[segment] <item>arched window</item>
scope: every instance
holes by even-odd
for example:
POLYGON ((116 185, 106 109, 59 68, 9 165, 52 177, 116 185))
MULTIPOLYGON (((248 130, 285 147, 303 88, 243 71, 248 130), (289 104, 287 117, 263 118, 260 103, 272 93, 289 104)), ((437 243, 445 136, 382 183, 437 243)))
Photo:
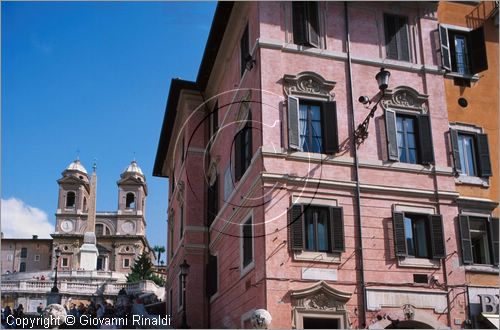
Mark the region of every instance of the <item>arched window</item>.
POLYGON ((104 225, 102 224, 96 224, 95 227, 95 232, 96 236, 102 236, 104 232, 104 225))
POLYGON ((95 227, 95 232, 96 236, 102 236, 109 235, 111 234, 110 230, 106 225, 102 224, 96 224, 95 227))
POLYGON ((126 198, 126 208, 135 208, 135 197, 133 193, 127 193, 126 198))
POLYGON ((75 203, 75 193, 73 192, 68 192, 66 198, 66 207, 74 207, 75 203))
POLYGON ((19 272, 26 272, 26 264, 25 262, 22 262, 20 263, 19 272))

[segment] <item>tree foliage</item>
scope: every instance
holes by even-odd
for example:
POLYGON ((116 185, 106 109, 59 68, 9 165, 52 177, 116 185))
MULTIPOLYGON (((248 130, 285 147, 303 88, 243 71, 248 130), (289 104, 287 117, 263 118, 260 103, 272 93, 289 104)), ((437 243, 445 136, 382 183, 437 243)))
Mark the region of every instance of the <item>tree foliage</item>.
POLYGON ((143 252, 135 261, 130 273, 127 276, 127 282, 132 283, 137 282, 143 280, 150 280, 156 283, 157 285, 162 286, 164 285, 164 279, 157 275, 153 271, 153 265, 147 252, 143 252))

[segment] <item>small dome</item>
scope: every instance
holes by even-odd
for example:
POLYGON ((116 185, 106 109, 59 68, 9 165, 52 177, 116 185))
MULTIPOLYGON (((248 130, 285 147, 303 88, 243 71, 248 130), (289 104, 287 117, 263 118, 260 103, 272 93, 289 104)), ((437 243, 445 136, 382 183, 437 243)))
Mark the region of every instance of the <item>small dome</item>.
POLYGON ((128 173, 137 173, 141 175, 141 176, 145 176, 144 175, 141 169, 138 165, 136 161, 132 161, 130 165, 124 170, 123 174, 128 173))
POLYGON ((87 172, 86 170, 80 162, 79 159, 76 159, 76 160, 69 164, 66 170, 75 171, 79 171, 84 173, 87 174, 87 172))

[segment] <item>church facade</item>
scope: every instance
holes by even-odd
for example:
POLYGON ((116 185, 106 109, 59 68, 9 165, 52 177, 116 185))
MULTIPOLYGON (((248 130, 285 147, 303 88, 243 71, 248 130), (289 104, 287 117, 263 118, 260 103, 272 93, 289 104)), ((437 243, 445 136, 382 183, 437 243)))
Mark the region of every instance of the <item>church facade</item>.
POLYGON ((59 185, 58 204, 56 214, 55 232, 52 236, 53 242, 52 258, 55 258, 55 251, 58 247, 62 251, 58 264, 58 271, 93 270, 84 268, 79 257, 85 231, 94 230, 97 241, 97 263, 94 270, 116 272, 125 274, 129 273, 135 259, 139 255, 144 251, 150 252, 150 256, 154 261, 154 257, 146 237, 145 205, 147 194, 147 186, 145 176, 135 160, 121 173, 120 178, 117 182, 118 190, 118 210, 111 212, 95 212, 95 224, 93 229, 88 227, 91 188, 88 173, 79 160, 74 160, 62 173, 62 177, 57 181, 59 185))

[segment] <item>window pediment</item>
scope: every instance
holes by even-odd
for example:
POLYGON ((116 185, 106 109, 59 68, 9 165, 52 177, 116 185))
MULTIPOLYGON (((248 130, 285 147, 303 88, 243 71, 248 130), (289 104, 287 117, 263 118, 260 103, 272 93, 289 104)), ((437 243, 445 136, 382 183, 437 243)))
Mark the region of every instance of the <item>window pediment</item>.
POLYGON ((427 107, 426 102, 428 98, 428 95, 421 94, 412 88, 405 86, 399 86, 392 90, 386 90, 384 98, 381 102, 384 109, 390 108, 394 109, 409 110, 418 111, 423 113, 427 113, 427 107))
POLYGON ((326 282, 322 281, 317 284, 308 288, 292 291, 291 295, 292 299, 292 303, 294 307, 299 307, 309 309, 329 310, 336 311, 345 310, 345 305, 352 295, 352 293, 344 292, 329 286, 326 282))
POLYGON ((305 71, 295 75, 285 74, 283 78, 284 84, 284 91, 287 96, 293 95, 297 96, 314 97, 319 97, 323 99, 330 100, 334 99, 334 94, 330 92, 335 86, 336 82, 326 80, 318 74, 309 71, 305 71))

